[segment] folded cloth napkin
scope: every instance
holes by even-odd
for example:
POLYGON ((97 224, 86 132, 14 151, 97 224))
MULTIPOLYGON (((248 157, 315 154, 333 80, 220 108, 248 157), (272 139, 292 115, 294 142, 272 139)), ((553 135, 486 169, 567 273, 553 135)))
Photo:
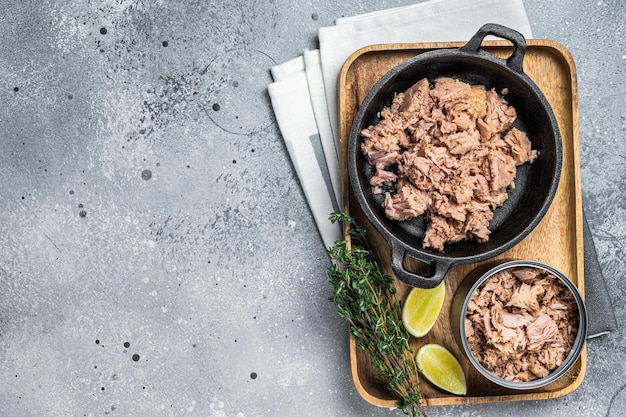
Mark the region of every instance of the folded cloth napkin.
POLYGON ((583 212, 583 236, 584 252, 585 300, 588 316, 588 339, 593 338, 607 334, 617 329, 617 322, 607 288, 605 279, 599 263, 596 250, 591 231, 587 222, 586 217, 583 212))
MULTIPOLYGON (((319 50, 305 51, 302 56, 270 68, 274 82, 267 87, 278 124, 324 245, 329 248, 343 235, 338 224, 332 225, 327 218, 342 207, 341 177, 339 159, 341 153, 339 148, 337 95, 339 74, 346 59, 359 48, 373 44, 458 41, 468 40, 484 23, 497 23, 516 29, 529 39, 533 37, 522 0, 429 0, 417 4, 338 19, 335 25, 318 29, 319 50)), ((589 239, 585 239, 585 268, 590 337, 608 333, 616 327, 603 315, 607 312, 613 313, 594 249, 587 250, 590 234, 584 233, 589 239)))
MULTIPOLYGON (((320 234, 326 247, 331 247, 334 241, 341 238, 341 230, 339 224, 331 224, 328 219, 330 214, 339 210, 339 208, 330 177, 329 164, 325 161, 338 162, 337 154, 326 156, 323 151, 334 150, 334 145, 323 147, 320 141, 320 137, 313 110, 306 77, 304 70, 304 59, 299 57, 284 64, 272 71, 275 82, 268 86, 268 92, 272 98, 272 103, 277 121, 291 159, 320 234)), ((335 162, 334 175, 340 175, 335 162)))

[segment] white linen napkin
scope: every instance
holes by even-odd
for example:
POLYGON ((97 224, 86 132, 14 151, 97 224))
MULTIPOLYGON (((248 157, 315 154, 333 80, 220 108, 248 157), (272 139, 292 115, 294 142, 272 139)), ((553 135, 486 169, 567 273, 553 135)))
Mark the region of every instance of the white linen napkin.
POLYGON ((516 29, 528 38, 533 37, 522 0, 430 0, 418 4, 337 19, 336 25, 319 29, 319 50, 305 51, 302 56, 273 67, 271 71, 274 82, 267 87, 280 130, 287 146, 288 151, 325 246, 329 247, 342 237, 339 225, 331 225, 328 219, 330 214, 342 208, 341 176, 340 172, 337 103, 337 86, 339 73, 344 62, 353 52, 364 46, 382 43, 402 43, 468 40, 484 23, 498 23, 516 29))
POLYGON ((338 160, 336 153, 326 156, 323 150, 328 149, 336 150, 333 143, 329 146, 322 146, 309 91, 306 75, 304 69, 304 60, 302 56, 271 69, 274 81, 268 88, 277 121, 294 167, 317 226, 319 232, 326 247, 330 247, 337 240, 341 238, 340 224, 331 224, 328 219, 330 214, 339 210, 329 173, 327 159, 331 162, 330 167, 335 162, 335 175, 339 175, 339 171, 336 167, 338 160))

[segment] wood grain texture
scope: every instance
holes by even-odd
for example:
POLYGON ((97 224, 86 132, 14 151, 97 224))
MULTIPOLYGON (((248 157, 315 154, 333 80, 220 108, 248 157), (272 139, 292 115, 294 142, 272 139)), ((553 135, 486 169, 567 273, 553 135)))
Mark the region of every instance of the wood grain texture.
MULTIPOLYGON (((528 47, 524 62, 524 71, 540 88, 553 108, 563 138, 563 166, 559 185, 551 207, 534 231, 519 243, 495 259, 526 259, 544 262, 558 268, 573 281, 584 296, 582 225, 582 200, 579 157, 578 102, 575 65, 570 53, 560 44, 547 40, 527 40, 528 47)), ((464 43, 420 43, 376 45, 363 48, 353 54, 346 62, 340 74, 338 97, 344 197, 344 210, 368 229, 368 239, 386 273, 393 275, 390 268, 388 245, 366 219, 351 191, 347 172, 347 146, 354 116, 369 90, 392 67, 418 54, 434 49, 460 47, 464 43)), ((576 389, 582 382, 586 368, 586 346, 574 367, 560 379, 543 388, 521 392, 500 388, 480 375, 464 356, 454 340, 449 320, 449 312, 452 298, 460 282, 481 263, 453 266, 445 277, 446 297, 442 311, 435 326, 428 335, 421 339, 411 338, 411 346, 416 350, 425 343, 435 342, 447 347, 460 361, 467 377, 468 391, 467 396, 455 396, 435 388, 426 381, 422 381, 422 391, 425 398, 424 403, 429 406, 489 402, 549 399, 565 395, 576 389)), ((394 407, 397 397, 385 387, 385 382, 376 375, 368 357, 356 348, 354 340, 350 339, 350 357, 353 379, 357 390, 366 401, 379 407, 394 407)), ((508 57, 513 50, 509 41, 483 41, 483 49, 501 57, 508 57)), ((404 299, 410 288, 396 280, 399 298, 404 299)), ((420 269, 417 262, 409 268, 420 269)))

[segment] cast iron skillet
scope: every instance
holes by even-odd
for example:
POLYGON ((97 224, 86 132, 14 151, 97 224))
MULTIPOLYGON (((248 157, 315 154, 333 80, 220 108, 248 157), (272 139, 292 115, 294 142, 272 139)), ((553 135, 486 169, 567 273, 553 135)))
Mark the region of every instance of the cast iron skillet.
POLYGON ((481 261, 503 253, 521 240, 535 228, 550 206, 559 182, 562 160, 562 146, 560 132, 550 105, 535 83, 523 71, 523 61, 526 50, 526 39, 518 32, 498 24, 485 24, 462 48, 433 50, 417 56, 391 69, 371 90, 358 110, 350 135, 348 154, 348 165, 350 182, 357 200, 367 218, 388 243, 390 248, 392 270, 396 277, 410 286, 428 288, 438 285, 452 265, 481 261), (539 155, 533 163, 518 167, 514 189, 508 189, 509 198, 504 205, 496 209, 490 225, 491 234, 488 242, 463 241, 446 245, 443 252, 422 248, 422 239, 426 224, 425 215, 403 222, 387 219, 383 207, 384 195, 375 195, 368 181, 374 171, 360 150, 361 141, 360 130, 377 123, 379 111, 390 105, 396 93, 402 92, 425 76, 430 81, 443 76, 455 78, 471 84, 480 84, 499 92, 504 88, 508 89, 507 100, 516 110, 518 116, 514 126, 526 132, 539 155), (513 52, 506 61, 479 48, 486 35, 493 35, 513 42, 513 52), (430 266, 430 275, 424 275, 407 270, 404 261, 409 256, 430 266))

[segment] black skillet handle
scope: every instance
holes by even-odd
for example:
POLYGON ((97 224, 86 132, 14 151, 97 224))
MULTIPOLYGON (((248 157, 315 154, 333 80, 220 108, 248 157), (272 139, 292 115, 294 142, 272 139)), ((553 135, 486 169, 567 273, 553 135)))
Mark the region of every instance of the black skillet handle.
POLYGON ((395 244, 391 243, 391 265, 394 275, 400 280, 411 287, 428 288, 434 288, 443 280, 445 275, 453 263, 448 261, 420 259, 419 256, 413 256, 420 261, 429 264, 431 269, 431 276, 424 276, 407 270, 404 266, 404 260, 407 255, 407 250, 401 245, 395 244))
POLYGON ((512 54, 506 61, 506 65, 511 69, 519 73, 523 73, 523 61, 527 46, 525 37, 520 32, 505 26, 493 23, 488 23, 481 27, 471 39, 463 46, 458 50, 475 55, 480 53, 480 47, 485 37, 489 35, 493 35, 508 40, 513 43, 514 49, 512 54))

